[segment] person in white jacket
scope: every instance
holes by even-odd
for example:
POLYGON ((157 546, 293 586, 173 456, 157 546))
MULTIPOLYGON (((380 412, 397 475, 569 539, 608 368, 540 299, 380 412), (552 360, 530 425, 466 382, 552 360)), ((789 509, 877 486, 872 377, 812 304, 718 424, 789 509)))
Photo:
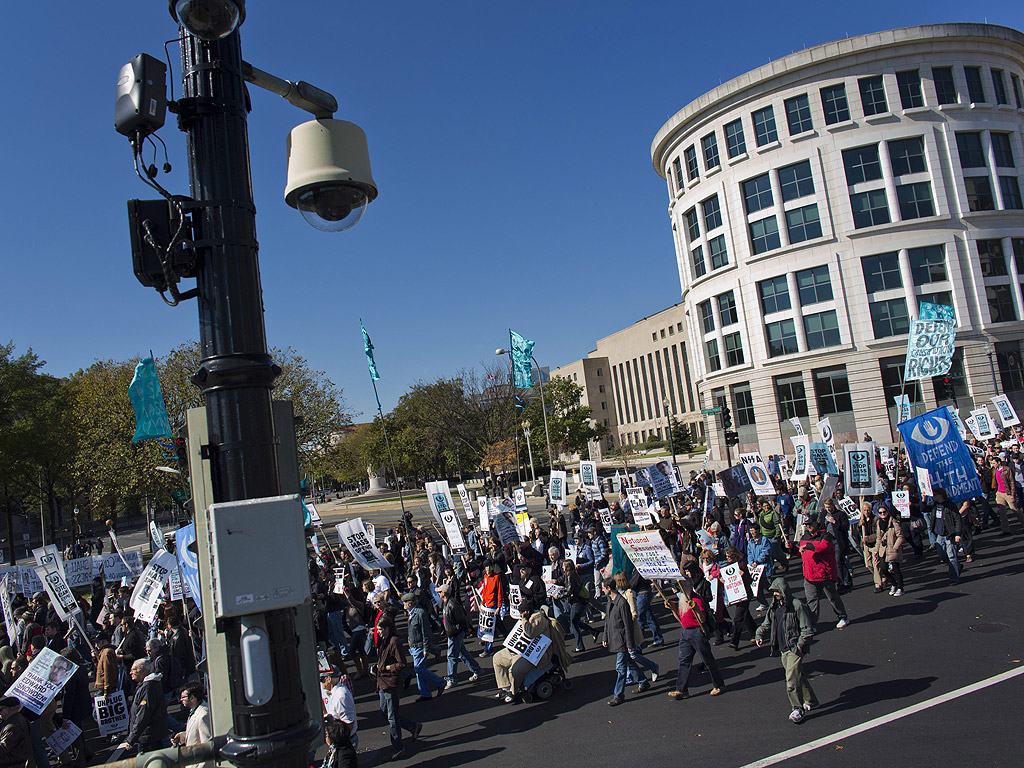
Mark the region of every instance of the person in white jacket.
MULTIPOLYGON (((190 713, 186 725, 185 731, 173 735, 171 739, 173 744, 179 746, 195 746, 201 743, 209 741, 213 738, 211 713, 206 698, 206 693, 202 684, 198 682, 189 682, 183 689, 181 693, 181 703, 190 713)), ((215 768, 215 762, 211 760, 203 763, 201 768, 215 768)))

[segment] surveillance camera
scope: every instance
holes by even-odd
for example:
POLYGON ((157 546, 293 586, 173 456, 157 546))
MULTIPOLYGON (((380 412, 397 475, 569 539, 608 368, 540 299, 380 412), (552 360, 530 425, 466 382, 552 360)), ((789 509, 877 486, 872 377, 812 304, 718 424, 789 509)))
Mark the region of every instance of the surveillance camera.
POLYGON ((288 136, 288 168, 285 200, 288 205, 299 210, 307 222, 321 231, 338 232, 354 226, 361 218, 368 204, 377 197, 377 188, 372 178, 365 132, 353 123, 330 119, 316 119, 295 127, 288 136))

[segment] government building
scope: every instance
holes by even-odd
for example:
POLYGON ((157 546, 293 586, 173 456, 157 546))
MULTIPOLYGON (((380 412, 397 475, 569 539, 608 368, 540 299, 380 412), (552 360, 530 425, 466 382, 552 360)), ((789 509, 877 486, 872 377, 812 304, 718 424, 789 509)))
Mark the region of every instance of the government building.
POLYGON ((576 377, 597 420, 607 425, 617 443, 632 444, 665 432, 667 412, 709 439, 716 462, 726 456, 719 416, 701 416, 699 410, 729 405, 741 451, 790 452, 794 417, 810 435, 818 421, 828 416, 837 443, 859 441, 865 432, 881 444, 897 442, 895 398, 905 391, 918 413, 941 404, 959 407, 962 415, 1004 392, 1024 414, 1024 365, 1020 348, 1024 329, 1024 223, 1020 171, 1024 158, 1024 34, 1009 28, 979 24, 941 24, 898 29, 831 42, 789 55, 725 83, 683 107, 657 133, 650 149, 654 168, 666 181, 682 302, 607 338, 586 358, 551 372, 576 377), (922 301, 952 306, 957 322, 951 393, 941 377, 903 384, 902 377, 910 321, 917 318, 922 301))

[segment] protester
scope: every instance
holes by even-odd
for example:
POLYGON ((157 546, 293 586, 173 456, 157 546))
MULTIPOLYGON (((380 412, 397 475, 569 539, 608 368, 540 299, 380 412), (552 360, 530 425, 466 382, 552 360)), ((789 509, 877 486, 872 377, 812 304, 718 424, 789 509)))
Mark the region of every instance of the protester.
POLYGON ((400 597, 408 615, 408 642, 420 695, 418 702, 432 699, 432 691, 436 691, 439 696, 445 691, 446 681, 435 673, 428 669, 427 664, 428 647, 431 641, 431 634, 423 608, 419 605, 415 593, 407 592, 400 597))
POLYGON ((389 722, 392 750, 391 759, 395 760, 405 756, 402 741, 402 730, 408 731, 415 742, 422 730, 422 723, 415 722, 402 715, 399 710, 401 691, 402 672, 407 666, 404 652, 397 637, 394 624, 390 616, 383 615, 377 623, 379 634, 379 658, 376 669, 376 679, 380 709, 389 722))
POLYGON ((629 673, 642 680, 637 689, 638 694, 650 689, 650 684, 642 675, 635 661, 636 650, 634 622, 628 602, 619 592, 614 578, 607 578, 602 581, 602 591, 608 601, 602 645, 615 655, 615 666, 616 678, 613 690, 613 697, 607 702, 609 706, 618 706, 625 701, 625 687, 629 673))
MULTIPOLYGON (((171 738, 172 744, 178 746, 194 746, 209 741, 213 738, 211 713, 206 698, 206 693, 202 684, 198 682, 188 682, 181 691, 180 700, 183 707, 189 714, 185 730, 175 734, 171 738)), ((215 768, 215 761, 210 760, 200 764, 201 768, 215 768)))
POLYGON ((445 686, 449 690, 457 685, 457 671, 460 660, 470 669, 469 682, 476 682, 482 670, 479 664, 465 649, 465 638, 473 630, 467 614, 458 595, 451 586, 442 586, 438 591, 443 600, 442 621, 447 640, 447 674, 445 686))
POLYGON ((812 517, 805 521, 805 532, 798 546, 802 556, 805 595, 813 622, 817 622, 820 597, 823 592, 826 596, 837 617, 837 629, 844 629, 849 623, 845 606, 836 589, 836 566, 835 543, 831 536, 820 528, 819 520, 812 517))
POLYGON ((810 612, 805 604, 793 596, 783 578, 776 578, 770 585, 773 602, 755 636, 755 642, 759 647, 768 641, 773 652, 778 648, 786 677, 786 690, 792 710, 788 718, 797 725, 803 721, 805 713, 818 705, 818 701, 803 671, 802 663, 814 633, 814 625, 810 612))
POLYGON ((689 698, 689 679, 692 661, 695 654, 699 654, 711 677, 714 686, 710 692, 711 697, 721 695, 725 689, 724 679, 705 636, 705 628, 711 619, 708 612, 708 606, 704 599, 695 593, 690 596, 680 595, 679 615, 681 626, 678 650, 679 662, 675 689, 668 693, 668 697, 678 700, 689 698))
POLYGON ((0 766, 12 768, 17 767, 33 766, 32 743, 29 725, 21 711, 22 707, 21 701, 13 696, 4 696, 0 701, 0 766))
POLYGON ((132 664, 130 675, 136 686, 131 703, 127 738, 118 746, 129 752, 137 748, 142 753, 161 748, 168 736, 167 708, 160 673, 155 671, 152 662, 147 659, 139 659, 132 664))

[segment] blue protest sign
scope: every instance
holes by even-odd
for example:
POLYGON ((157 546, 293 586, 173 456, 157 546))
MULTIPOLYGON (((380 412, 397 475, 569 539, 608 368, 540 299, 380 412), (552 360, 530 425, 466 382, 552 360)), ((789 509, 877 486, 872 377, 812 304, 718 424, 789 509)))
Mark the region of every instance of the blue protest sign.
POLYGON ((946 305, 937 304, 930 302, 921 302, 919 309, 920 320, 942 320, 955 321, 955 315, 953 307, 946 305))
POLYGON ((175 533, 176 552, 183 583, 187 592, 191 596, 201 611, 200 591, 197 554, 188 548, 196 541, 195 523, 179 528, 175 533))
POLYGON ((818 443, 812 442, 809 445, 809 458, 817 473, 821 475, 838 474, 838 470, 834 459, 827 443, 822 442, 818 443))
POLYGON ((948 408, 944 406, 897 425, 902 435, 908 454, 913 466, 926 469, 930 476, 932 488, 943 488, 951 502, 958 503, 982 495, 983 491, 971 456, 956 427, 948 408))

